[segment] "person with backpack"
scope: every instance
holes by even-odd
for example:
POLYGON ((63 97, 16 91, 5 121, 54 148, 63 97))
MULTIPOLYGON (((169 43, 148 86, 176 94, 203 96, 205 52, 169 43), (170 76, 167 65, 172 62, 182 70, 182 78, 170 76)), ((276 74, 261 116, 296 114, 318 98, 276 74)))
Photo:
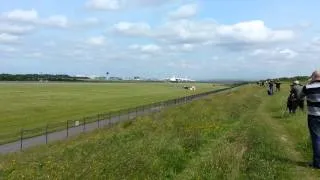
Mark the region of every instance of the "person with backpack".
POLYGON ((280 90, 281 82, 279 81, 277 81, 275 82, 276 86, 276 91, 279 92, 280 90))
POLYGON ((294 95, 294 102, 295 100, 294 104, 298 105, 296 106, 298 107, 302 110, 304 110, 304 97, 302 97, 302 93, 303 87, 298 80, 295 80, 292 85, 292 87, 290 93, 290 95, 291 93, 293 97, 294 95))
POLYGON ((273 95, 274 91, 273 86, 274 88, 274 84, 272 80, 271 79, 268 83, 268 88, 269 86, 268 93, 269 95, 273 95))
MULTIPOLYGON (((291 115, 291 113, 293 114, 295 113, 298 106, 297 103, 297 99, 294 94, 295 93, 291 93, 290 91, 288 98, 287 99, 287 109, 291 115)), ((290 85, 291 89, 293 88, 293 85, 290 85)))

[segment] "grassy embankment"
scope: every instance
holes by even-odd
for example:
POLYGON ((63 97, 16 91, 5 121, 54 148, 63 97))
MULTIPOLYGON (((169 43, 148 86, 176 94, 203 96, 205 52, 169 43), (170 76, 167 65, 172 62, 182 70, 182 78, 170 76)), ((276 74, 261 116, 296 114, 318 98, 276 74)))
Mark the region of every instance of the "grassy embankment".
POLYGON ((310 147, 306 125, 305 114, 300 112, 295 116, 282 116, 286 90, 271 97, 266 95, 265 89, 254 86, 246 86, 231 92, 214 95, 207 99, 194 102, 146 117, 140 118, 133 122, 120 124, 110 129, 103 129, 90 134, 85 134, 73 140, 35 148, 23 153, 19 153, 0 157, 0 179, 19 179, 23 177, 27 179, 139 179, 273 179, 320 179, 320 172, 306 167, 306 163, 311 157, 310 147))

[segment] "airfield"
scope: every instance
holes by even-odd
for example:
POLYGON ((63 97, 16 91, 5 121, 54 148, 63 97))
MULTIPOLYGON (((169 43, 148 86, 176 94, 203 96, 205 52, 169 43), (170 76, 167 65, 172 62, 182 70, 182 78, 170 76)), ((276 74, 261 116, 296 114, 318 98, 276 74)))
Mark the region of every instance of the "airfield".
POLYGON ((67 120, 82 120, 83 118, 105 113, 136 107, 157 102, 208 91, 225 87, 226 86, 209 83, 169 83, 165 82, 161 83, 44 83, 32 82, 30 83, 1 83, 0 88, 0 96, 3 100, 0 103, 0 124, 0 137, 14 137, 18 136, 21 129, 29 129, 42 128, 47 125, 64 127, 67 120), (196 91, 185 90, 183 87, 187 85, 197 86, 196 91))
MULTIPOLYGON (((160 112, 137 118, 133 121, 120 123, 110 128, 101 129, 72 138, 65 141, 39 146, 16 153, 0 156, 0 179, 17 179, 21 178, 30 179, 122 179, 298 179, 316 179, 320 178, 320 173, 308 167, 307 163, 311 158, 311 147, 306 122, 306 113, 299 111, 295 117, 284 113, 286 97, 289 87, 287 83, 281 92, 271 96, 267 96, 265 88, 252 84, 242 86, 233 90, 212 95, 196 101, 167 109, 160 112)), ((177 85, 158 84, 154 87, 176 88, 177 85)), ((171 96, 179 96, 183 88, 177 88, 177 94, 171 96)), ((212 88, 211 85, 202 84, 205 87, 212 88)), ((164 93, 162 97, 168 98, 168 94, 164 93)))

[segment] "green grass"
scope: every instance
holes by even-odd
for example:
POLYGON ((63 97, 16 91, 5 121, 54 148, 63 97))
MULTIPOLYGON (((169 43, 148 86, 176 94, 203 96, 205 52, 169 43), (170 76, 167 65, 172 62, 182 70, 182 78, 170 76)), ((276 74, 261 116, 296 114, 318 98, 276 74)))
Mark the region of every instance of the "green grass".
MULTIPOLYGON (((129 108, 173 98, 180 97, 191 94, 191 91, 187 91, 182 88, 184 84, 154 83, 66 83, 51 83, 47 84, 39 83, 0 83, 0 95, 1 99, 0 104, 0 131, 3 137, 7 134, 11 135, 12 132, 18 132, 22 128, 30 129, 38 127, 44 127, 48 122, 54 126, 61 126, 61 122, 65 125, 65 120, 77 120, 86 116, 91 116, 100 113, 105 113, 129 108), (58 123, 57 125, 53 124, 58 123)), ((198 89, 193 93, 198 93, 212 90, 221 86, 214 87, 212 84, 195 84, 198 89)))
POLYGON ((284 100, 288 90, 287 88, 273 96, 267 96, 265 89, 252 85, 248 85, 229 92, 216 94, 206 99, 197 101, 148 116, 139 118, 135 121, 120 124, 110 129, 101 129, 89 134, 84 134, 76 138, 46 146, 37 147, 21 153, 12 154, 0 157, 0 179, 46 179, 184 179, 269 179, 320 179, 320 173, 305 166, 311 158, 309 141, 305 114, 301 112, 294 116, 282 116, 284 100))

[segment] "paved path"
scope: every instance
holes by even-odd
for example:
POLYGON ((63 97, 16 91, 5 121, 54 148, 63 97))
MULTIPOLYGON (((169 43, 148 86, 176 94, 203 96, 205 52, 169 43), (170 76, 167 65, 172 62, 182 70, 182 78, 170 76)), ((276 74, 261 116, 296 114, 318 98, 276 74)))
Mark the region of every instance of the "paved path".
POLYGON ((26 139, 23 139, 23 141, 16 141, 11 143, 0 145, 0 154, 5 154, 13 152, 22 151, 20 150, 25 149, 39 145, 50 143, 55 141, 64 140, 71 137, 78 135, 84 132, 89 132, 99 128, 110 127, 115 124, 121 122, 132 120, 137 117, 161 111, 162 109, 167 107, 174 106, 182 104, 206 97, 208 95, 228 90, 232 89, 230 88, 226 89, 214 91, 209 94, 207 94, 186 99, 182 98, 174 103, 166 104, 158 104, 157 106, 142 110, 141 109, 136 111, 115 116, 105 119, 98 121, 75 127, 71 127, 67 130, 63 130, 42 135, 26 139))

